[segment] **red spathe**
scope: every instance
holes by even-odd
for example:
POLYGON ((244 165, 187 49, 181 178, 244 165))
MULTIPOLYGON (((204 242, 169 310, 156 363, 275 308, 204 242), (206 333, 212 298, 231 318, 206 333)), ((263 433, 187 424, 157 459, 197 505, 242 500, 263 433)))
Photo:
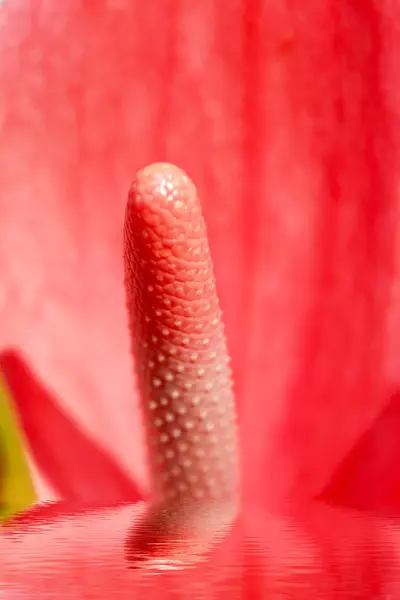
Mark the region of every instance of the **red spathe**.
MULTIPOLYGON (((0 9, 0 190, 1 346, 19 349, 52 398, 52 402, 100 452, 94 452, 92 464, 79 476, 79 463, 69 469, 73 448, 63 435, 62 420, 48 421, 29 438, 44 498, 78 496, 68 492, 79 477, 91 473, 92 491, 82 493, 82 502, 102 494, 95 473, 109 471, 101 486, 114 485, 112 470, 104 471, 103 451, 140 490, 147 488, 137 397, 134 391, 123 290, 122 229, 126 193, 135 171, 153 160, 168 160, 182 166, 195 181, 204 207, 236 378, 241 426, 245 500, 262 504, 327 494, 329 499, 363 508, 398 511, 399 499, 397 445, 387 452, 388 430, 397 419, 381 419, 393 402, 399 379, 398 204, 399 87, 396 66, 400 36, 395 24, 400 16, 400 4, 393 2, 304 1, 282 6, 270 1, 184 3, 168 0, 153 2, 14 2, 5 0, 0 9), (360 482, 355 498, 340 471, 363 436, 363 449, 352 462, 351 473, 360 482), (373 486, 381 486, 372 507, 368 499, 373 486), (51 453, 52 468, 43 466, 51 453), (379 480, 372 476, 379 464, 379 480)), ((37 405, 18 392, 14 398, 25 421, 37 421, 37 405)), ((123 487, 115 486, 114 501, 127 499, 123 487)))

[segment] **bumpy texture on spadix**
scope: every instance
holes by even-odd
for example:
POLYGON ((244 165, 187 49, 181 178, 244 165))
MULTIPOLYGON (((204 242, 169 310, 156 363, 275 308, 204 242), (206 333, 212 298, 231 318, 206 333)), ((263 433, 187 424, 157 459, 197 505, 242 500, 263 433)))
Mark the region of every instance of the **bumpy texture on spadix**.
POLYGON ((125 270, 128 310, 148 444, 152 491, 152 499, 148 513, 140 531, 134 532, 132 544, 145 555, 169 551, 173 540, 178 541, 186 548, 209 537, 232 520, 237 506, 238 482, 238 460, 235 407, 228 356, 204 222, 194 185, 180 169, 168 164, 153 164, 138 173, 130 192, 125 225, 125 270))

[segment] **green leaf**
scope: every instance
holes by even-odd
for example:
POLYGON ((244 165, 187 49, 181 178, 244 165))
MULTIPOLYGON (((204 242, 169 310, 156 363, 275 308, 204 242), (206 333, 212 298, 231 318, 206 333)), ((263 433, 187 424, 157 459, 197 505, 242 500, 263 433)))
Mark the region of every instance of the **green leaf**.
POLYGON ((19 425, 17 414, 13 407, 12 400, 4 383, 0 377, 0 518, 8 517, 23 510, 36 501, 36 495, 26 454, 23 432, 19 425))

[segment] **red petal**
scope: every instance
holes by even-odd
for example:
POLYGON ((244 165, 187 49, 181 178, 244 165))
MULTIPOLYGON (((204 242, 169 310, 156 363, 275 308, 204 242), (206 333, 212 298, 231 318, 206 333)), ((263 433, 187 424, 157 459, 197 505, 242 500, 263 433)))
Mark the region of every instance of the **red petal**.
POLYGON ((400 478, 396 475, 400 461, 399 433, 400 429, 400 394, 396 393, 390 399, 388 404, 376 420, 358 441, 337 469, 328 485, 321 495, 326 501, 341 505, 382 514, 400 516, 400 478))
POLYGON ((134 482, 125 475, 109 455, 80 431, 78 426, 65 414, 50 393, 43 386, 15 352, 3 352, 0 356, 0 368, 5 377, 20 416, 20 421, 26 437, 29 442, 33 457, 43 473, 49 478, 60 496, 73 502, 88 504, 101 502, 105 504, 127 500, 134 502, 141 498, 141 494, 134 482), (60 460, 60 454, 56 451, 59 446, 65 451, 64 460, 60 460))
MULTIPOLYGON (((393 380, 398 381, 398 308, 391 297, 398 280, 398 266, 395 262, 397 226, 396 221, 398 156, 394 149, 398 134, 397 88, 392 81, 392 65, 400 40, 390 21, 398 19, 399 9, 396 3, 375 9, 372 2, 327 2, 299 2, 272 10, 270 3, 259 3, 260 18, 250 26, 249 61, 252 56, 254 73, 251 113, 254 117, 251 146, 258 149, 253 155, 257 168, 246 206, 257 229, 248 224, 249 260, 253 268, 248 275, 248 325, 243 329, 247 339, 243 396, 243 427, 252 434, 245 450, 248 495, 253 498, 258 490, 278 501, 321 493, 339 464, 386 405, 393 380)), ((386 484, 398 474, 390 472, 386 484)))

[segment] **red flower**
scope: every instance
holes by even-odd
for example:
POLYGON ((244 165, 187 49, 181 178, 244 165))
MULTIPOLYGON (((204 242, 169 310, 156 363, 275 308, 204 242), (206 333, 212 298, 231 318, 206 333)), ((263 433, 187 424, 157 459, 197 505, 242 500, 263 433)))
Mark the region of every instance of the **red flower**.
MULTIPOLYGON (((395 2, 376 9, 371 2, 295 2, 288 6, 265 1, 222 4, 211 1, 192 3, 156 2, 25 6, 6 2, 0 9, 2 57, 0 76, 2 123, 0 154, 0 257, 3 297, 1 329, 5 372, 27 434, 44 498, 60 497, 78 504, 134 502, 147 488, 137 400, 133 387, 123 292, 122 237, 124 202, 133 171, 149 162, 166 159, 182 166, 196 182, 206 218, 235 373, 242 444, 245 538, 256 541, 265 552, 262 559, 240 545, 240 525, 200 575, 210 583, 209 595, 234 597, 229 585, 256 597, 267 590, 326 597, 359 591, 363 597, 396 592, 390 554, 396 546, 393 522, 388 529, 371 517, 339 513, 318 503, 306 509, 303 503, 318 498, 364 511, 398 513, 400 488, 397 475, 398 445, 397 375, 398 304, 397 299, 397 109, 395 56, 398 48, 395 2), (265 507, 296 505, 283 520, 265 514, 265 507), (238 552, 238 575, 230 573, 238 552)), ((121 550, 132 519, 132 508, 117 508, 55 521, 39 531, 3 538, 2 581, 40 597, 47 587, 59 599, 73 593, 99 598, 130 597, 140 575, 129 572, 121 550), (32 552, 36 562, 26 570, 32 552), (50 552, 56 564, 48 566, 50 552)), ((198 571, 149 583, 163 592, 179 584, 183 596, 192 595, 198 571)))

